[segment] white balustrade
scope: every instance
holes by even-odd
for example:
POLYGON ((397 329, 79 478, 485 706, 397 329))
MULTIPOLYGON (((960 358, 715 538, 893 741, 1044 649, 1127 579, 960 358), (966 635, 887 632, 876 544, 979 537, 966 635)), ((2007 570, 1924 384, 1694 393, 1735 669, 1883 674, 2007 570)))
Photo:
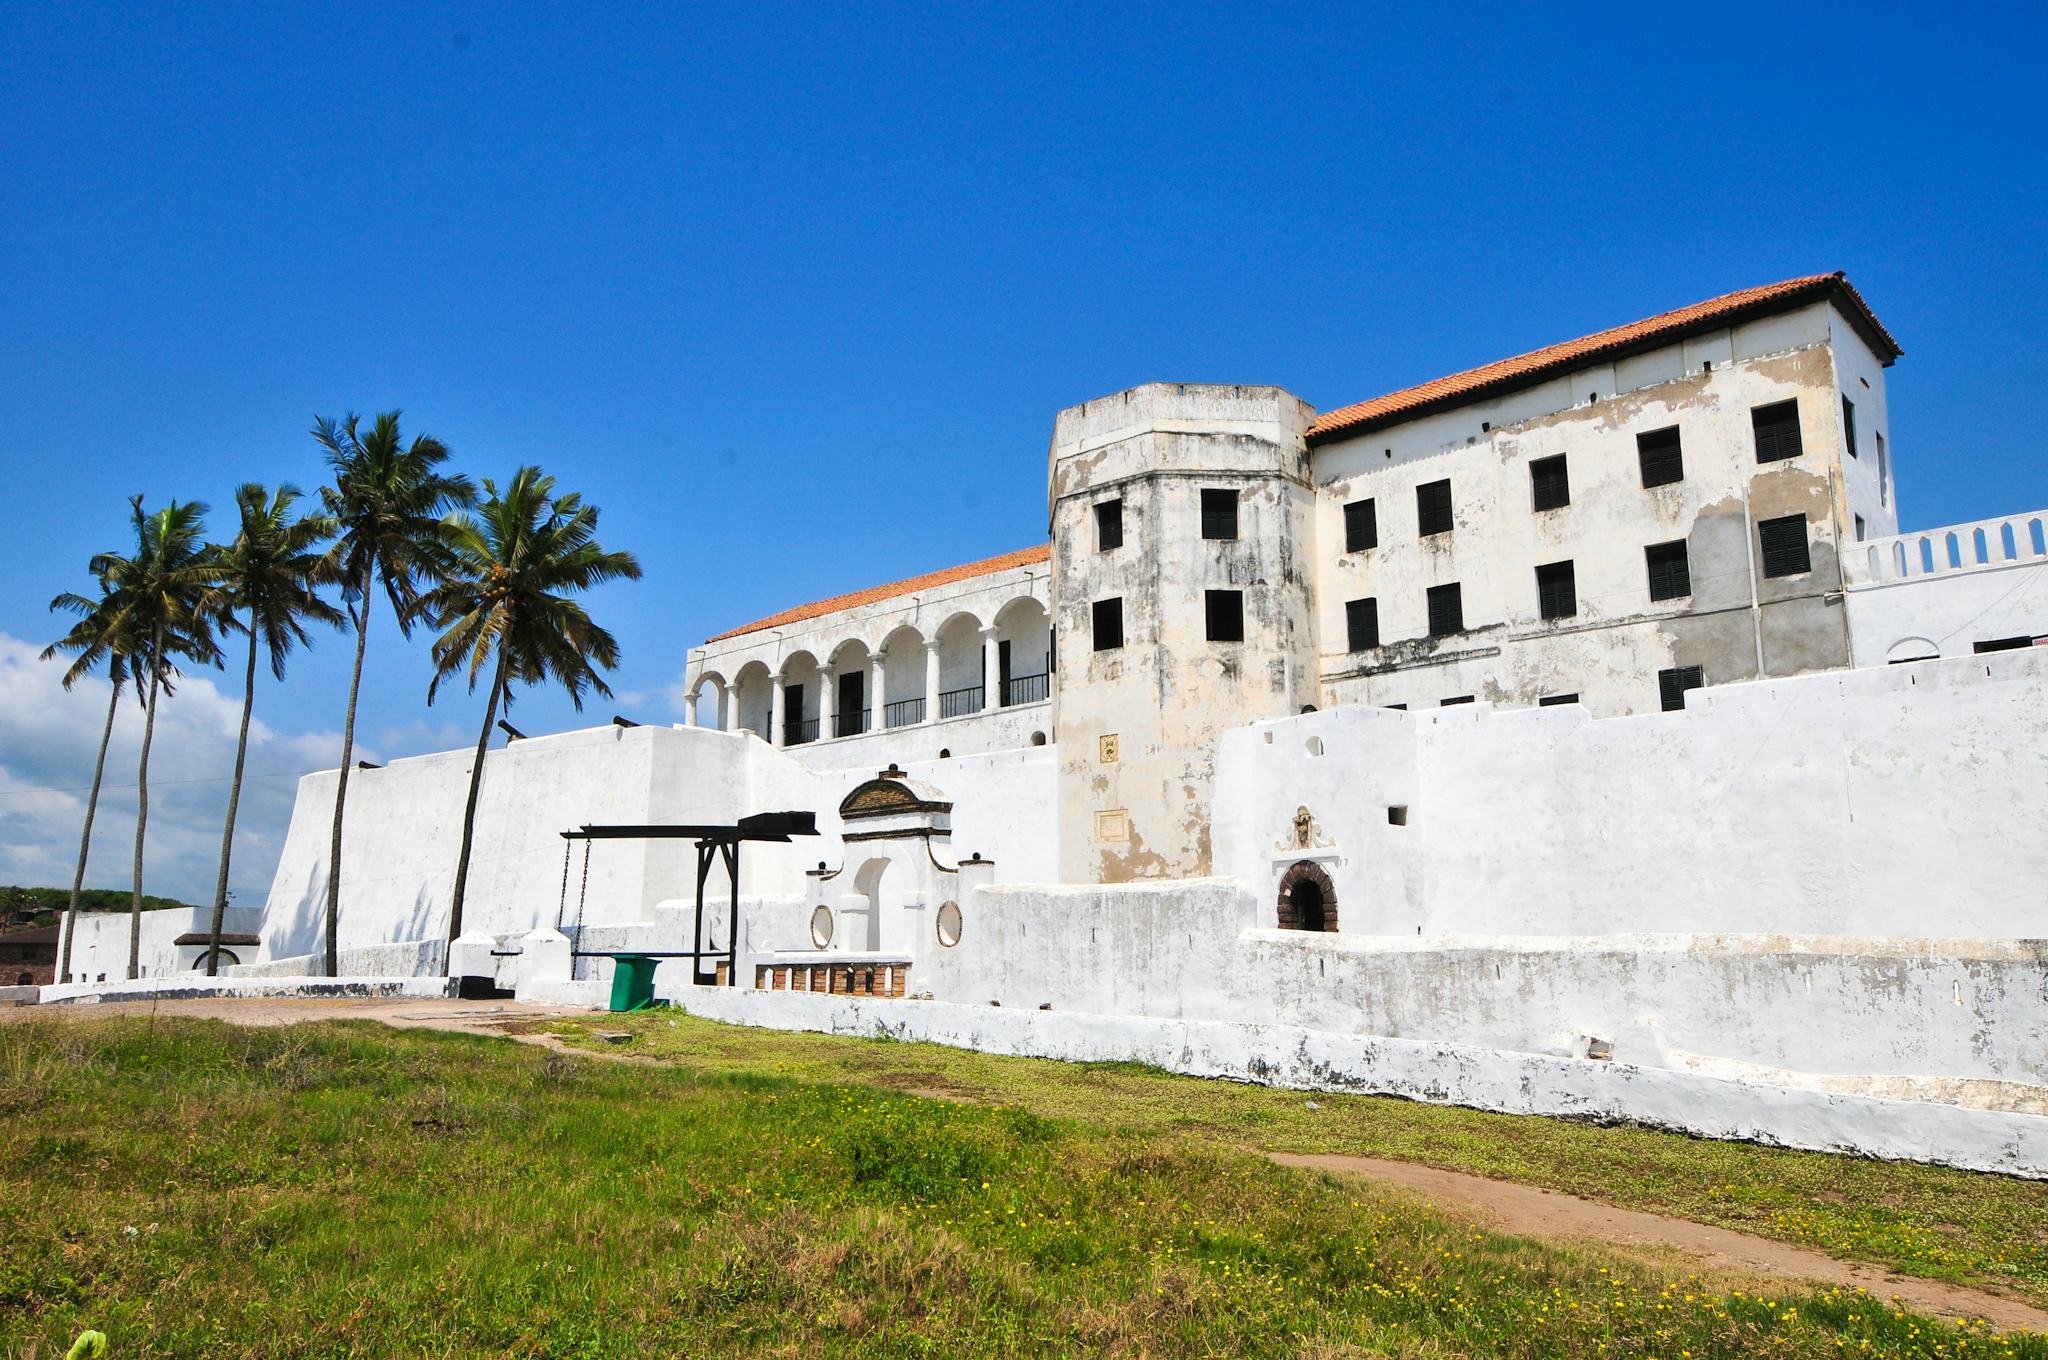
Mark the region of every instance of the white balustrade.
POLYGON ((1960 572, 1976 571, 2048 561, 2048 509, 1842 545, 1843 582, 1851 588, 1960 572))

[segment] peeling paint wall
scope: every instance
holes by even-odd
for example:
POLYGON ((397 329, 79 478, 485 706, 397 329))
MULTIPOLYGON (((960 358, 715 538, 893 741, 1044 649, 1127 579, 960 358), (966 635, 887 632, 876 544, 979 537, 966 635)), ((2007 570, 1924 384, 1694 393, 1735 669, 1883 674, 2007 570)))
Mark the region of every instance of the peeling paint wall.
POLYGON ((1061 879, 1071 882, 1120 882, 1205 874, 1210 866, 1209 822, 1217 735, 1246 721, 1293 712, 1316 696, 1308 572, 1312 549, 1305 433, 1310 408, 1277 388, 1153 384, 1060 412, 1050 448, 1054 607, 1060 641, 1056 701, 1060 756, 1061 879), (1210 641, 1204 601, 1210 590, 1242 591, 1243 639, 1210 641), (1230 541, 1203 537, 1203 490, 1234 492, 1238 528, 1230 541), (1121 601, 1122 643, 1111 650, 1094 647, 1094 605, 1109 598, 1121 601), (1122 544, 1105 550, 1098 541, 1096 506, 1121 499, 1122 544))
POLYGON ((1858 509, 1879 524, 1873 437, 1886 428, 1882 367, 1830 303, 1814 305, 1563 375, 1530 389, 1432 414, 1314 449, 1318 551, 1313 576, 1327 702, 1428 708, 1457 695, 1517 708, 1569 693, 1603 716, 1657 710, 1661 669, 1699 665, 1708 684, 1842 667, 1850 658, 1835 554, 1858 509), (1765 575, 1755 524, 1796 513, 1807 518, 1811 570, 1776 580, 1765 575), (1799 402, 1802 453, 1795 459, 1758 464, 1751 409, 1789 399, 1799 402), (1686 541, 1692 594, 1662 602, 1650 600, 1645 545, 1675 541, 1686 541), (1684 479, 1644 488, 1636 436, 1675 425, 1680 429, 1684 479), (1577 612, 1562 619, 1542 619, 1534 569, 1565 560, 1574 563, 1577 612), (1443 478, 1451 481, 1455 528, 1426 538, 1418 533, 1416 487, 1443 478), (1534 511, 1530 463, 1561 454, 1567 460, 1570 504, 1534 511), (1464 632, 1428 638, 1426 590, 1452 581, 1462 586, 1464 632), (1347 651, 1345 602, 1376 598, 1382 646, 1359 654, 1347 651), (1376 503, 1378 547, 1345 552, 1343 506, 1369 496, 1376 503), (1863 459, 1842 454, 1838 361, 1854 374, 1863 459))

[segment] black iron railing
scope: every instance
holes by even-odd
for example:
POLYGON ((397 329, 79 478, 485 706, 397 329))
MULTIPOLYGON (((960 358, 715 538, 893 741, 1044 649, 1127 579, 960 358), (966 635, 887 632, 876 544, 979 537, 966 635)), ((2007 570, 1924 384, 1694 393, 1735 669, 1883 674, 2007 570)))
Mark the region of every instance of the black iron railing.
POLYGON ((870 709, 862 709, 857 711, 841 712, 835 715, 833 733, 837 737, 845 737, 859 735, 869 731, 870 709))
POLYGON ((925 698, 916 698, 887 703, 884 708, 885 727, 893 728, 920 723, 925 720, 925 698))
POLYGON ((1009 706, 1033 703, 1048 699, 1050 691, 1050 673, 1041 673, 1033 675, 1015 676, 1006 681, 1004 692, 1004 705, 1009 706))
POLYGON ((978 712, 983 708, 984 688, 977 686, 942 692, 940 696, 940 717, 949 718, 978 712))
POLYGON ((820 730, 820 721, 816 719, 802 720, 791 719, 784 722, 784 746, 791 746, 808 743, 818 739, 820 730))

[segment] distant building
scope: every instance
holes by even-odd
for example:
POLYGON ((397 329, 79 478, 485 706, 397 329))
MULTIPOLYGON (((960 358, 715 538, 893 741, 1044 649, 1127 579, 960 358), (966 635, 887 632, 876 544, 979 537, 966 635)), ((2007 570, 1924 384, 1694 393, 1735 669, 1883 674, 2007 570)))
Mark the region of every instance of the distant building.
POLYGON ((59 926, 53 924, 0 931, 0 985, 46 985, 54 981, 60 941, 59 926))

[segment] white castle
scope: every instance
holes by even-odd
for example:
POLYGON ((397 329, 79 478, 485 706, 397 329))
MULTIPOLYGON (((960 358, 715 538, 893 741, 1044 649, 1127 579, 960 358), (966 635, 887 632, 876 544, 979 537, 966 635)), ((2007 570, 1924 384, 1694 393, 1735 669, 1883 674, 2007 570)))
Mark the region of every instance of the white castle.
MULTIPOLYGON (((661 964, 657 992, 697 1012, 753 1024, 895 1034, 1011 1052, 1139 1059, 1190 1072, 1605 1118, 2048 1176, 2048 542, 2048 512, 1899 535, 1884 377, 1902 351, 1847 280, 1833 273, 1747 290, 1322 414, 1277 387, 1149 384, 1059 412, 1048 457, 1049 544, 783 611, 689 651, 686 724, 598 728, 512 742, 487 758, 464 938, 443 946, 469 751, 402 759, 351 780, 342 922, 343 972, 359 977, 448 976, 548 1000, 601 997, 617 953, 697 954, 661 964), (818 837, 742 844, 737 894, 691 837, 563 839, 581 826, 712 828, 784 810, 815 812, 818 837)), ((306 777, 275 882, 236 975, 303 975, 320 942, 333 773, 306 777)), ((190 966, 194 951, 154 919, 157 972, 190 966)))

